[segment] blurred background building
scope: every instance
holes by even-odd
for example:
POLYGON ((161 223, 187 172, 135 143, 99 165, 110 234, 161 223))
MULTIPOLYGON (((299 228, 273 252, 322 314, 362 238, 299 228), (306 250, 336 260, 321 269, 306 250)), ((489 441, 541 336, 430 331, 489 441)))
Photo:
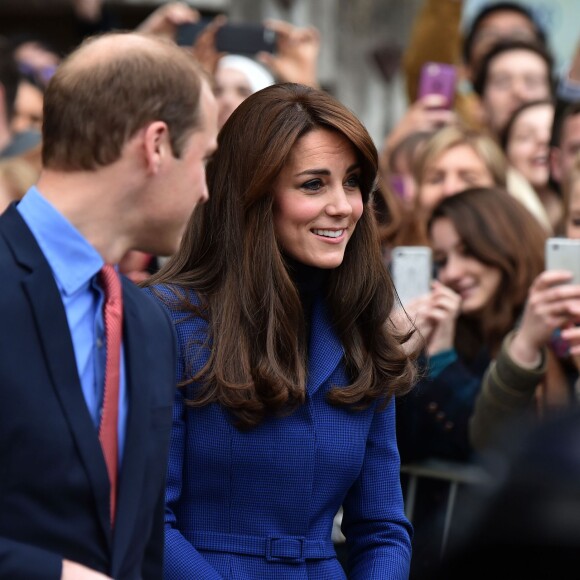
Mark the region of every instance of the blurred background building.
MULTIPOLYGON (((378 145, 407 107, 403 78, 400 69, 402 55, 409 38, 414 19, 425 0, 186 0, 189 4, 208 16, 225 12, 233 22, 246 21, 259 21, 265 18, 279 18, 297 25, 313 24, 322 33, 322 47, 319 64, 319 79, 322 85, 349 106, 364 122, 378 145)), ((0 33, 32 33, 45 38, 62 51, 69 50, 79 39, 79 27, 72 8, 73 0, 0 0, 0 33)), ((555 53, 561 62, 570 57, 578 40, 577 22, 580 11, 578 0, 522 0, 522 3, 533 6, 549 31, 555 53)), ((112 25, 118 28, 133 28, 165 0, 102 0, 112 25)), ((463 9, 465 25, 485 0, 465 0, 463 9)), ((456 2, 462 0, 438 0, 442 2, 456 2)))

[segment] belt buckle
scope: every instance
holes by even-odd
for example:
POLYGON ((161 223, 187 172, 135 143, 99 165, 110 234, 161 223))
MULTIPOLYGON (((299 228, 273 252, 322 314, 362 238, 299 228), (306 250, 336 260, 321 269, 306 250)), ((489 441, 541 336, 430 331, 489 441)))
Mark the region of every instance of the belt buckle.
POLYGON ((305 544, 306 538, 302 536, 268 536, 266 540, 266 560, 273 562, 296 563, 301 563, 305 562, 305 544), (294 556, 277 555, 276 553, 285 547, 276 544, 280 542, 284 542, 286 548, 297 548, 298 555, 294 556))

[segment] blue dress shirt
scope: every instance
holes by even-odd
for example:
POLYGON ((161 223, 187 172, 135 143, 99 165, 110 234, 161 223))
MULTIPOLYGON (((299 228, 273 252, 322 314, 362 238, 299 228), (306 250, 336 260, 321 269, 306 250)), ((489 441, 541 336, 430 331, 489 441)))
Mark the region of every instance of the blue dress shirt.
MULTIPOLYGON (((36 187, 32 187, 16 207, 34 236, 51 268, 63 302, 72 339, 77 367, 83 393, 88 409, 96 429, 98 429, 103 399, 105 362, 106 356, 104 326, 102 314, 104 295, 97 281, 97 275, 104 263, 102 258, 73 225, 44 198, 36 187)), ((122 458, 128 407, 128 395, 126 387, 124 357, 121 357, 118 431, 119 443, 119 463, 122 458)))

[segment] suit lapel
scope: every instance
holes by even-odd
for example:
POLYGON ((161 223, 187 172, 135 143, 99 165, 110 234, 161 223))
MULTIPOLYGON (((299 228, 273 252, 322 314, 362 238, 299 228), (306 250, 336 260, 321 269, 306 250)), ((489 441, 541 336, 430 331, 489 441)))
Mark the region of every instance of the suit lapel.
POLYGON ((83 396, 75 360, 72 342, 63 304, 51 270, 26 224, 13 206, 7 210, 3 217, 4 236, 13 251, 17 261, 31 271, 23 276, 23 288, 36 321, 36 326, 54 389, 59 400, 96 498, 97 511, 106 537, 110 537, 109 528, 108 503, 109 484, 105 464, 96 430, 93 424, 83 396))
POLYGON ((343 347, 338 337, 333 328, 324 303, 321 299, 316 299, 313 305, 310 335, 309 367, 308 372, 307 391, 311 396, 324 383, 336 368, 343 356, 343 347))
POLYGON ((124 343, 126 376, 129 404, 125 441, 119 486, 118 509, 116 516, 113 557, 113 570, 117 568, 127 550, 139 509, 140 493, 147 459, 148 437, 150 430, 150 417, 148 411, 150 407, 150 390, 146 387, 149 381, 145 371, 145 365, 139 363, 147 349, 142 343, 143 329, 135 305, 126 289, 131 282, 123 278, 124 292, 124 318, 123 339, 124 343))

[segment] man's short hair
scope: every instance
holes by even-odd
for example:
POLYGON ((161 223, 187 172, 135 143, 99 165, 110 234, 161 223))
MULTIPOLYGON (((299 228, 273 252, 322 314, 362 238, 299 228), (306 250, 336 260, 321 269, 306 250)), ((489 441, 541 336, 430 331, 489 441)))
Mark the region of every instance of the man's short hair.
POLYGON ((481 97, 483 94, 487 83, 490 65, 495 58, 504 53, 519 50, 523 50, 535 53, 546 63, 548 74, 548 81, 551 95, 553 96, 555 92, 554 65, 554 61, 552 56, 548 50, 542 45, 538 43, 521 40, 503 40, 494 45, 484 57, 477 71, 473 84, 474 91, 481 97))
POLYGON ((462 55, 464 63, 470 63, 472 56, 473 45, 481 24, 484 19, 491 14, 501 11, 505 11, 516 12, 528 19, 535 29, 536 33, 536 41, 543 46, 547 47, 547 40, 545 32, 540 24, 535 17, 533 12, 528 7, 516 2, 495 2, 486 5, 477 13, 471 23, 462 45, 462 55))
POLYGON ((141 129, 151 122, 162 121, 167 124, 173 154, 178 158, 188 138, 200 124, 200 96, 204 74, 190 54, 172 42, 135 33, 115 32, 92 37, 84 41, 59 67, 47 86, 44 98, 42 161, 45 167, 64 171, 91 170, 114 163, 120 157, 124 145, 141 129), (102 54, 97 51, 102 40, 108 37, 108 42, 102 43, 102 54), (119 37, 119 48, 115 47, 115 37, 119 37))

